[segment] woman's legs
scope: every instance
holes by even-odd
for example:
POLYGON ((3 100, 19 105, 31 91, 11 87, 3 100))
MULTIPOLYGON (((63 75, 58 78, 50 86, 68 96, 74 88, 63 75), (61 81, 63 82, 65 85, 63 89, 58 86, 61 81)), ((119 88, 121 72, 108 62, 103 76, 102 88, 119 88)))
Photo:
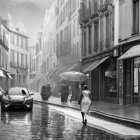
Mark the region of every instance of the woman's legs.
POLYGON ((86 116, 87 114, 85 113, 84 115, 85 121, 84 121, 86 125, 87 121, 86 116))
POLYGON ((85 113, 83 112, 81 112, 83 121, 84 124, 84 117, 85 113))
POLYGON ((81 111, 83 121, 82 121, 85 125, 87 122, 86 116, 87 114, 83 112, 82 112, 81 111))

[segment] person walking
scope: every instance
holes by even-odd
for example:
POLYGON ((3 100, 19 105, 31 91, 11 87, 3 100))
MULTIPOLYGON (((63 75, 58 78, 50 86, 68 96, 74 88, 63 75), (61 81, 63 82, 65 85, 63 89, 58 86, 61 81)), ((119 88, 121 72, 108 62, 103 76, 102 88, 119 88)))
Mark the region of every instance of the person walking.
POLYGON ((83 124, 86 124, 87 122, 86 116, 88 112, 92 102, 91 103, 90 95, 90 91, 88 89, 87 85, 84 85, 82 88, 81 96, 79 101, 81 112, 82 117, 83 121, 83 124))

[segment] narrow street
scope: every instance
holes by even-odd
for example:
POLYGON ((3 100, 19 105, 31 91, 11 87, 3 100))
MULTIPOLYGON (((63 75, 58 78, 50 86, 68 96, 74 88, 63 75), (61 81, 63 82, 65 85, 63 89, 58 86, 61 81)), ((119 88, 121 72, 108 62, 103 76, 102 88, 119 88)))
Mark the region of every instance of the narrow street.
POLYGON ((0 140, 17 140, 21 139, 30 140, 43 140, 41 139, 47 140, 51 139, 56 140, 60 139, 67 140, 91 140, 96 139, 100 140, 102 139, 107 140, 111 140, 136 139, 140 133, 140 130, 136 130, 125 126, 109 122, 92 117, 88 116, 88 122, 87 126, 86 126, 81 123, 81 119, 80 112, 71 109, 65 108, 56 107, 44 104, 34 104, 33 112, 19 111, 17 111, 1 112, 1 116, 0 125, 1 125, 0 132, 0 140))

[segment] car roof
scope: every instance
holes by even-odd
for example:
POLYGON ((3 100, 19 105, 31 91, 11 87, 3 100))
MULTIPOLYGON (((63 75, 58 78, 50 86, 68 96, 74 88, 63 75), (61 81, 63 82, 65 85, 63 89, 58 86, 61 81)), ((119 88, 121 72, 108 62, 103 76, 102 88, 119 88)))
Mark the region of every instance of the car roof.
POLYGON ((25 87, 11 87, 10 89, 9 87, 9 91, 11 89, 22 89, 25 90, 23 89, 27 90, 27 88, 25 87))
POLYGON ((26 93, 27 95, 29 93, 27 89, 28 88, 22 87, 13 87, 9 89, 8 92, 9 94, 13 93, 17 94, 15 93, 19 94, 17 93, 22 93, 22 91, 23 89, 26 93))

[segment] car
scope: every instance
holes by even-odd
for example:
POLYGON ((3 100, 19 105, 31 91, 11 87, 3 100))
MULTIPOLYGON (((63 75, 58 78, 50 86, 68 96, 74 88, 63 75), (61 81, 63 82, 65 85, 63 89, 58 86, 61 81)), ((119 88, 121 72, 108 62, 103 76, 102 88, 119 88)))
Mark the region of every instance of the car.
POLYGON ((11 88, 6 92, 2 94, 1 105, 1 111, 4 111, 10 109, 25 109, 31 111, 32 111, 33 105, 33 96, 32 98, 33 93, 30 93, 27 88, 23 87, 13 87, 11 88))

